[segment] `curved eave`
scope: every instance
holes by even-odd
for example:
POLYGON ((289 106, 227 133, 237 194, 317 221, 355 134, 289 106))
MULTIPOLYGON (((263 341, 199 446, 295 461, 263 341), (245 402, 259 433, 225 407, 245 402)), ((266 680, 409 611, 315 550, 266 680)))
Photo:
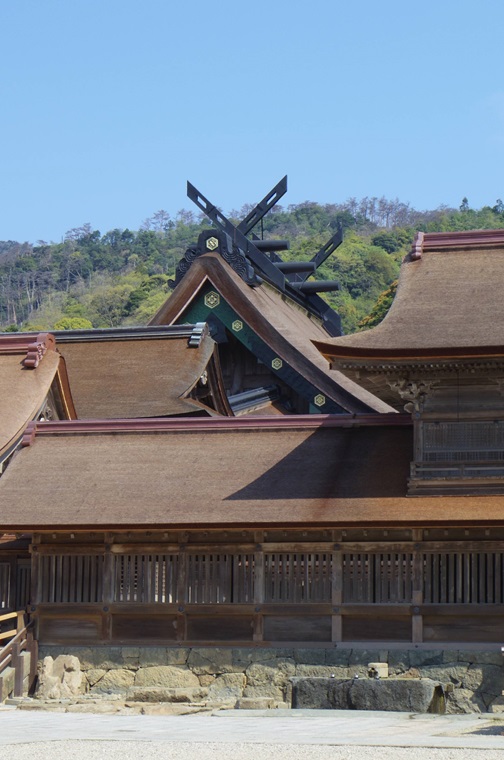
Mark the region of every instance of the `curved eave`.
POLYGON ((474 360, 487 361, 504 360, 504 346, 449 347, 413 348, 382 349, 364 346, 337 345, 320 341, 312 341, 316 347, 328 361, 334 364, 354 360, 361 363, 381 361, 402 362, 424 362, 428 360, 437 361, 467 361, 474 360))
POLYGON ((64 360, 55 350, 48 350, 36 368, 30 369, 22 367, 21 355, 11 352, 0 365, 0 386, 5 385, 6 389, 0 402, 0 461, 6 458, 18 445, 28 424, 38 416, 46 401, 48 395, 52 389, 61 413, 65 419, 76 419, 76 415, 67 376, 64 360))

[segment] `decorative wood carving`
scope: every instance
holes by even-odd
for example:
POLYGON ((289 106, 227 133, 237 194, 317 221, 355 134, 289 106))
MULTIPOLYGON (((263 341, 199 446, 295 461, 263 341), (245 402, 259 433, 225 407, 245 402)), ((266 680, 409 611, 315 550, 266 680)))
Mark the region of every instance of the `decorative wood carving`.
POLYGON ((404 378, 388 383, 391 389, 398 393, 401 398, 406 401, 405 410, 411 412, 421 413, 426 398, 431 389, 436 383, 436 381, 415 380, 411 380, 404 378))

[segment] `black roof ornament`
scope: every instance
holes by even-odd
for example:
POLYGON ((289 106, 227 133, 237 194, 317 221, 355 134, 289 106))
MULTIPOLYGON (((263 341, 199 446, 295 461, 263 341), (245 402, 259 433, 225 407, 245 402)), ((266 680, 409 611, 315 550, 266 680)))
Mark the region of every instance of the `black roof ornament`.
POLYGON ((340 286, 334 281, 306 281, 343 241, 343 235, 341 227, 309 262, 291 261, 285 263, 276 252, 289 249, 288 240, 261 240, 253 232, 254 228, 283 196, 288 188, 286 175, 252 210, 240 223, 236 226, 191 183, 187 182, 187 195, 217 228, 203 231, 200 235, 197 244, 188 248, 177 267, 174 286, 179 283, 195 259, 206 253, 214 252, 219 254, 248 285, 255 287, 266 281, 321 319, 328 334, 335 337, 341 334, 341 322, 339 316, 317 293, 337 290, 340 286))

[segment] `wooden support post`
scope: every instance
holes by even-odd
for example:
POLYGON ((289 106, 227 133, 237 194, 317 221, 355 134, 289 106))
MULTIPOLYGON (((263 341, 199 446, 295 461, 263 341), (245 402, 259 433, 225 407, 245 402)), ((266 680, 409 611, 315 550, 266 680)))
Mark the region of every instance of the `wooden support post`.
POLYGON ((9 585, 7 603, 7 609, 16 609, 17 589, 17 562, 16 558, 11 558, 10 562, 9 581, 9 585))
POLYGON ((177 597, 178 606, 177 623, 177 641, 183 641, 187 640, 187 616, 185 611, 185 607, 188 597, 188 557, 185 550, 185 546, 181 545, 179 550, 178 559, 177 597))
POLYGON ((102 634, 105 641, 110 641, 112 637, 112 617, 110 611, 110 604, 114 601, 115 595, 115 589, 114 556, 111 549, 111 545, 107 543, 104 550, 103 583, 103 601, 102 624, 102 634))
POLYGON ((258 642, 263 641, 264 635, 264 622, 261 607, 264 602, 265 586, 265 570, 264 553, 262 544, 257 544, 254 556, 254 600, 255 606, 253 640, 258 642))
POLYGON ((37 674, 38 656, 38 641, 34 637, 33 632, 30 628, 27 633, 27 644, 26 649, 30 656, 30 668, 29 673, 28 694, 32 691, 34 687, 37 674))
POLYGON ((17 614, 16 621, 16 633, 19 633, 25 626, 25 616, 24 611, 17 611, 16 616, 17 614))
POLYGON ((412 588, 412 643, 421 643, 423 640, 423 619, 420 613, 420 608, 423 603, 423 586, 424 577, 423 556, 420 542, 423 536, 423 531, 415 528, 412 532, 412 538, 414 542, 413 549, 412 588))
POLYGON ((41 600, 42 585, 41 570, 41 564, 40 549, 39 545, 33 545, 30 547, 31 555, 31 605, 35 606, 39 604, 41 600))
POLYGON ((331 601, 333 608, 333 612, 331 625, 332 629, 331 640, 334 642, 341 642, 343 637, 342 624, 341 606, 343 602, 343 553, 340 547, 334 549, 332 556, 331 596, 331 601))
POLYGON ((23 683, 24 677, 23 659, 21 655, 20 647, 20 643, 16 643, 11 646, 12 654, 11 664, 15 671, 14 682, 14 697, 23 697, 23 683))

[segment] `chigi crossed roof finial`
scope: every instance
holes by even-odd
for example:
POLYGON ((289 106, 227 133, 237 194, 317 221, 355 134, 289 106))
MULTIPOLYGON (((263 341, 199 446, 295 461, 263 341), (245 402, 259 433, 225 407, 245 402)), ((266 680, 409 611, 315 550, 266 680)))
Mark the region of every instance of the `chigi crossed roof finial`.
POLYGON ((287 176, 284 176, 264 197, 239 224, 235 225, 191 183, 187 182, 187 195, 209 219, 216 228, 203 231, 195 245, 189 247, 178 265, 173 286, 178 285, 191 266, 193 261, 204 254, 213 253, 220 255, 249 286, 255 287, 267 282, 300 304, 310 312, 321 319, 327 332, 333 337, 341 334, 340 317, 317 293, 339 290, 339 285, 336 281, 318 280, 308 280, 344 240, 341 226, 324 246, 308 261, 284 261, 277 253, 290 247, 287 240, 260 239, 253 231, 256 227, 287 191, 287 176))

